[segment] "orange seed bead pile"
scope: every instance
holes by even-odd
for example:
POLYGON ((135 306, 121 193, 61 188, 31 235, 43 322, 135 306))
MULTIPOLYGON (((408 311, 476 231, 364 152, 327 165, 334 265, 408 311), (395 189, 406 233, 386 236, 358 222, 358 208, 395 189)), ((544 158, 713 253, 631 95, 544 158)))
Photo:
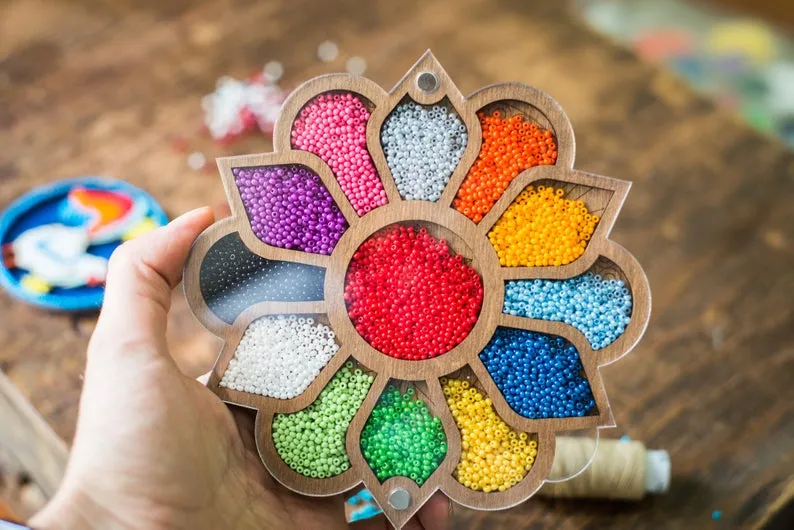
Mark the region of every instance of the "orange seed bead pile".
POLYGON ((487 398, 467 381, 454 379, 442 379, 442 388, 453 416, 462 436, 461 460, 455 470, 454 475, 459 482, 472 490, 485 492, 504 491, 519 482, 531 468, 537 455, 537 441, 529 439, 527 433, 519 433, 509 428, 493 409, 491 399, 487 398))
POLYGON ((553 165, 557 158, 557 147, 552 132, 541 128, 519 115, 503 118, 499 111, 495 111, 489 116, 482 112, 478 113, 482 129, 482 146, 477 159, 464 180, 453 203, 453 207, 477 223, 487 214, 512 181, 522 170, 539 165, 553 165))
POLYGON ((542 186, 529 186, 519 194, 488 234, 491 243, 496 251, 502 266, 512 267, 559 266, 569 264, 581 256, 600 218, 590 214, 582 200, 572 201, 564 198, 564 189, 542 186))

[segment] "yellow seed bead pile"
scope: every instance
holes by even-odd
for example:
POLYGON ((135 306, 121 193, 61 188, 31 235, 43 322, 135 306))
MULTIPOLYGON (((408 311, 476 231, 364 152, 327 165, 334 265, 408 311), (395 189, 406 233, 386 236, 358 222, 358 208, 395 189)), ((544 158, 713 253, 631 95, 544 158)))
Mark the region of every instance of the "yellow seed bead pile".
POLYGON ((529 439, 527 433, 519 433, 511 429, 507 425, 494 411, 491 399, 486 397, 478 390, 470 386, 469 381, 453 379, 442 379, 442 388, 453 416, 462 436, 461 462, 457 465, 454 475, 459 482, 472 490, 485 492, 504 491, 519 482, 531 468, 537 455, 537 441, 529 439))
POLYGON ((496 251, 502 266, 513 267, 556 266, 567 265, 581 256, 600 218, 590 214, 582 200, 572 201, 564 198, 564 189, 542 186, 529 186, 521 192, 497 222, 487 236, 496 251))

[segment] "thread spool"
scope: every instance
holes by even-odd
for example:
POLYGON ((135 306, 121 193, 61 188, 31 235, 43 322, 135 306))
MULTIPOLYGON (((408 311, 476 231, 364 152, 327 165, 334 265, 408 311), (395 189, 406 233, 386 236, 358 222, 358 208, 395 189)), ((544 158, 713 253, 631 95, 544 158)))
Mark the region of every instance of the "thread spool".
POLYGON ((537 494, 547 497, 564 498, 595 498, 629 500, 640 500, 648 493, 657 494, 666 492, 669 486, 671 470, 669 454, 662 450, 648 450, 640 441, 603 439, 599 441, 591 438, 559 436, 557 440, 555 457, 549 478, 575 476, 569 480, 557 482, 546 482, 537 494), (575 474, 589 463, 582 473, 575 474))

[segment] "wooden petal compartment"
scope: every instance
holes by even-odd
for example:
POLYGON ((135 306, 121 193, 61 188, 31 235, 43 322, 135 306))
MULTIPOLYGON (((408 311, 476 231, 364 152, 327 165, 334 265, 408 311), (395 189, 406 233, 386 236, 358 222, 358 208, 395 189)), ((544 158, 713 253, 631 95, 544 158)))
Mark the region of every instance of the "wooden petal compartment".
POLYGON ((293 149, 308 151, 319 157, 329 166, 347 198, 359 217, 388 202, 383 186, 366 144, 366 132, 371 113, 375 107, 374 103, 362 95, 351 91, 339 90, 330 90, 320 94, 305 103, 292 123, 291 130, 291 145, 293 149), (362 193, 366 189, 366 194, 362 193))
POLYGON ((451 177, 457 168, 469 142, 467 130, 460 115, 447 96, 432 105, 421 105, 406 94, 385 119, 380 134, 380 143, 384 153, 390 176, 403 200, 424 200, 435 202, 439 200, 451 177), (418 129, 422 132, 409 134, 418 129))
POLYGON ((622 336, 631 322, 633 299, 632 287, 628 278, 618 266, 603 255, 582 275, 562 280, 544 279, 505 280, 505 299, 503 312, 508 315, 547 321, 564 322, 584 334, 593 349, 600 350, 608 347, 622 336), (546 303, 550 294, 556 302, 553 308, 546 303), (593 324, 600 328, 597 336, 592 328, 593 324), (588 320, 596 317, 600 318, 598 322, 588 320), (607 329, 602 328, 604 324, 608 324, 607 329))
POLYGON ((251 252, 244 245, 238 233, 234 232, 222 237, 207 251, 199 272, 200 291, 204 301, 209 309, 219 319, 230 325, 249 306, 262 302, 310 302, 322 300, 325 270, 316 266, 281 261, 269 260, 251 252))
MULTIPOLYGON (((537 88, 516 84, 493 85, 464 97, 435 58, 428 51, 389 93, 368 79, 344 74, 323 76, 301 84, 285 102, 275 125, 274 152, 218 159, 218 165, 232 214, 205 231, 194 245, 185 268, 184 287, 190 308, 204 325, 225 341, 207 386, 223 400, 257 410, 256 443, 265 466, 278 481, 297 493, 314 496, 334 495, 364 484, 395 527, 402 527, 435 491, 440 490, 457 502, 478 509, 502 509, 522 502, 537 490, 550 473, 557 432, 612 426, 613 418, 598 368, 626 354, 642 336, 649 317, 650 295, 645 275, 636 260, 608 236, 628 191, 629 183, 574 170, 575 143, 572 128, 560 106, 537 88), (379 318, 358 329, 350 312, 352 298, 346 298, 346 279, 360 247, 374 236, 406 226, 444 244, 421 247, 421 252, 440 252, 468 268, 459 278, 478 276, 482 285, 463 298, 481 296, 478 313, 462 316, 459 303, 449 310, 449 320, 472 323, 450 332, 443 343, 449 350, 392 356, 373 346, 364 336, 387 320, 379 318), (576 349, 595 404, 584 415, 571 417, 526 417, 513 410, 479 356, 502 329, 561 337, 576 349), (581 255, 563 266, 502 266, 488 235, 516 198, 528 186, 551 186, 580 201, 600 218, 581 255), (624 331, 611 344, 596 350, 579 330, 565 323, 504 313, 506 282, 542 279, 567 280, 590 271, 621 278, 632 297, 631 317, 624 331), (537 442, 535 460, 527 474, 502 491, 475 491, 455 479, 463 442, 440 381, 462 378, 489 401, 496 415, 517 435, 517 442, 537 442), (483 146, 483 133, 477 112, 519 115, 551 131, 558 154, 553 164, 531 167, 516 174, 479 222, 455 209, 454 200, 483 146), (423 182, 411 196, 396 184, 383 147, 383 129, 397 106, 414 102, 423 107, 439 105, 460 134, 450 140, 453 155, 433 179, 423 182), (386 466, 368 450, 373 427, 361 436, 390 383, 404 400, 409 388, 424 402, 437 438, 440 421, 446 441, 446 454, 419 458, 423 472, 397 476, 408 468, 386 466), (224 377, 247 330, 251 327, 254 346, 284 335, 267 331, 268 322, 280 315, 312 320, 297 321, 300 326, 325 326, 334 332, 324 331, 316 345, 322 360, 299 374, 295 385, 264 384, 265 372, 255 374, 251 383, 239 365, 225 382, 224 377), (304 191, 298 203, 323 195, 323 205, 338 209, 316 217, 312 229, 320 229, 320 244, 301 245, 303 228, 282 239, 263 236, 257 207, 272 203, 275 185, 247 182, 243 173, 298 169, 326 192, 304 191), (371 383, 357 410, 343 415, 348 427, 338 423, 331 458, 322 457, 279 430, 310 407, 322 408, 321 394, 336 388, 335 377, 352 371, 371 383), (319 113, 321 102, 349 104, 344 124, 331 121, 328 138, 304 135, 311 112, 319 113), (336 232, 334 245, 322 240, 324 224, 333 221, 336 232), (349 468, 341 460, 341 432, 349 468)), ((422 277, 431 269, 419 266, 418 273, 401 270, 414 249, 392 252, 407 240, 398 238, 378 250, 378 266, 391 272, 371 289, 387 291, 386 283, 397 284, 399 293, 427 298, 429 281, 439 282, 439 274, 422 277)), ((437 311, 438 304, 414 309, 407 330, 432 322, 421 337, 440 327, 422 311, 437 311)), ((414 178, 414 167, 432 169, 432 148, 413 150, 425 154, 399 178, 414 178)), ((252 355, 242 363, 248 371, 263 370, 268 357, 252 355)), ((272 373, 291 373, 285 348, 272 348, 281 355, 272 373)), ((289 216, 302 216, 304 203, 287 207, 289 216)), ((391 321, 385 337, 395 337, 399 319, 391 321)), ((392 307, 398 298, 388 295, 375 302, 392 307)), ((441 300, 455 299, 449 288, 441 289, 441 300)), ((493 190, 479 189, 475 193, 495 195, 493 190)), ((268 206, 259 215, 274 215, 268 206)), ((392 308, 397 315, 408 306, 392 308)))
POLYGON ((277 412, 275 407, 260 408, 256 424, 256 439, 260 454, 267 469, 281 484, 298 493, 315 496, 330 496, 349 490, 361 482, 359 466, 361 458, 357 448, 362 418, 366 418, 369 410, 366 404, 376 399, 382 390, 382 380, 364 366, 342 353, 335 358, 341 361, 338 366, 330 367, 324 372, 330 375, 318 391, 307 393, 289 402, 277 412), (337 462, 328 463, 312 459, 318 455, 316 447, 306 447, 305 444, 320 444, 331 449, 337 462), (301 448, 292 446, 297 439, 289 433, 298 433, 297 442, 305 445, 301 448), (348 381, 356 385, 356 389, 346 387, 348 381), (340 413, 343 401, 347 408, 340 413), (305 460, 305 468, 301 464, 301 460, 305 460))
MULTIPOLYGON (((554 452, 553 433, 515 430, 506 422, 499 410, 500 406, 492 397, 471 368, 467 366, 439 379, 451 412, 456 408, 461 394, 472 393, 465 398, 473 404, 482 403, 479 415, 475 418, 461 415, 455 421, 458 429, 464 428, 472 435, 469 426, 464 427, 466 421, 490 421, 497 422, 491 429, 509 429, 498 440, 500 447, 476 447, 472 445, 478 443, 475 435, 470 438, 464 435, 461 441, 461 451, 455 462, 455 471, 443 484, 442 489, 452 498, 461 504, 472 507, 487 505, 493 509, 513 506, 536 491, 542 484, 550 469, 554 452), (513 445, 518 446, 520 441, 533 451, 521 455, 530 457, 531 463, 510 461, 505 463, 515 475, 512 480, 504 477, 504 483, 491 485, 500 487, 491 491, 484 491, 481 486, 470 482, 467 469, 481 465, 476 453, 481 450, 491 451, 490 457, 498 458, 506 450, 500 446, 505 437, 509 440, 516 440, 513 445), (492 403, 488 405, 486 399, 491 399, 492 403), (463 461, 468 462, 460 467, 463 461)), ((516 448, 512 447, 507 451, 514 452, 516 448)))

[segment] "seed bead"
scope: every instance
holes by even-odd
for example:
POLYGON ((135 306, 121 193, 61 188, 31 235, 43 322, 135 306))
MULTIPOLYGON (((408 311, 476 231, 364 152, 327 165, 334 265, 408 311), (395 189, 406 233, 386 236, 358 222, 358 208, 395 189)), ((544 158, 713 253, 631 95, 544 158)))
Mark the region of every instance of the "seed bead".
POLYGON ((443 191, 465 150, 468 140, 466 127, 456 113, 442 105, 424 106, 411 100, 397 105, 385 121, 381 131, 381 141, 387 162, 401 197, 406 200, 438 201, 443 191))
POLYGON ((346 363, 334 376, 320 394, 315 402, 305 409, 294 413, 278 414, 274 416, 272 428, 274 446, 283 461, 295 472, 311 478, 326 478, 338 475, 349 469, 350 464, 345 445, 346 433, 349 425, 365 398, 374 378, 366 373, 356 373, 351 363, 346 363))
POLYGON ((322 300, 325 275, 324 268, 299 263, 285 262, 265 259, 249 251, 240 238, 239 233, 234 232, 221 238, 208 250, 200 267, 199 280, 201 294, 213 314, 230 325, 247 308, 263 301, 285 301, 290 302, 322 300))
POLYGON ((383 393, 363 428, 360 440, 362 454, 370 467, 381 482, 395 476, 403 476, 411 478, 417 485, 422 485, 443 460, 447 451, 447 444, 443 426, 439 418, 432 416, 425 402, 417 398, 411 387, 403 394, 395 387, 390 385, 383 393))
POLYGON ((233 173, 254 234, 263 242, 277 247, 329 255, 348 226, 344 217, 318 175, 306 167, 297 165, 233 168, 233 173))
POLYGON ((583 253, 600 217, 591 215, 582 201, 566 200, 564 189, 542 186, 529 186, 521 192, 496 223, 488 235, 490 241, 497 253, 501 265, 508 267, 525 267, 558 266, 566 265, 578 259, 583 253))
POLYGON ((482 280, 477 272, 463 261, 462 256, 453 254, 445 240, 436 240, 424 228, 416 229, 412 226, 392 225, 370 237, 358 248, 350 262, 346 278, 344 295, 349 315, 358 333, 374 348, 391 357, 409 360, 428 359, 446 353, 465 339, 477 321, 483 298, 482 280))
POLYGON ((483 112, 478 113, 482 131, 482 146, 478 157, 465 178, 453 203, 454 207, 476 223, 480 222, 502 195, 514 178, 526 169, 539 165, 554 165, 557 158, 557 146, 552 132, 539 127, 519 114, 511 117, 502 116, 501 111, 494 111, 490 115, 483 112))
POLYGON ((304 392, 339 348, 334 339, 334 334, 329 327, 310 318, 280 315, 264 317, 254 320, 246 330, 220 382, 221 387, 282 399, 291 399, 304 392))
POLYGON ((487 493, 506 490, 520 482, 531 468, 537 456, 537 440, 525 433, 519 433, 508 426, 495 412, 490 398, 485 397, 478 389, 471 387, 468 381, 456 379, 443 379, 442 388, 452 415, 461 433, 461 459, 454 472, 454 477, 467 488, 487 493))
POLYGON ((310 101, 300 112, 293 124, 291 139, 293 148, 308 151, 320 157, 330 168, 343 191, 358 215, 362 216, 374 209, 387 203, 385 190, 367 149, 366 136, 366 126, 371 114, 360 98, 350 92, 321 94, 310 101))
POLYGON ((630 321, 632 309, 632 297, 623 280, 615 279, 606 279, 590 271, 580 276, 565 280, 519 280, 506 282, 504 306, 504 313, 512 315, 550 321, 564 322, 574 327, 584 334, 594 350, 603 349, 615 341, 625 330, 630 321))
POLYGON ((595 403, 590 386, 585 377, 579 354, 574 346, 563 338, 524 330, 499 327, 479 356, 489 373, 510 407, 521 416, 532 419, 582 417, 595 408, 595 403))

